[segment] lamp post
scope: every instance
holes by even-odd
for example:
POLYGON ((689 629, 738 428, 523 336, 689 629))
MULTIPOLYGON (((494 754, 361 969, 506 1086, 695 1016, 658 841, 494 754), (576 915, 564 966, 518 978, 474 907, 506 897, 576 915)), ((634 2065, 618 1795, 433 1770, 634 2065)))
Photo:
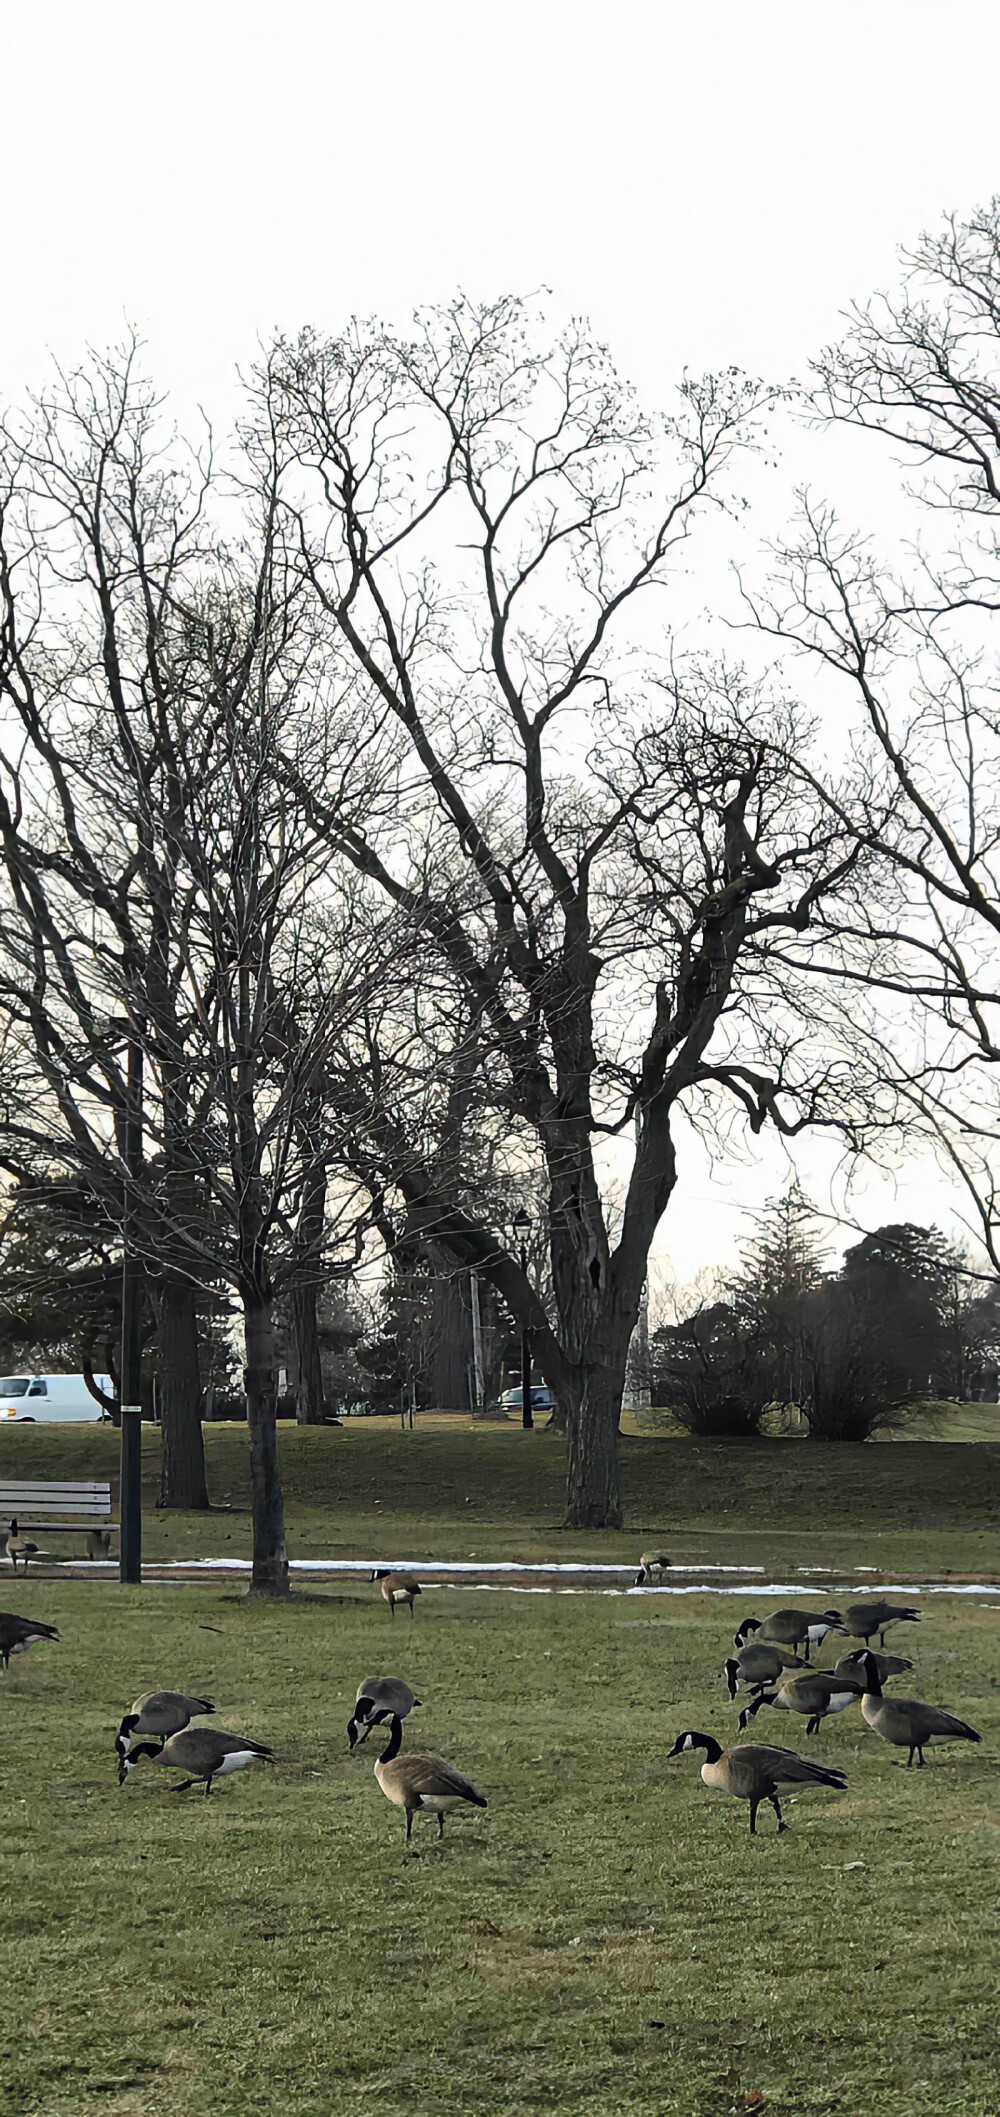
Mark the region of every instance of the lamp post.
POLYGON ((123 1221, 122 1316, 120 1372, 121 1423, 120 1478, 120 1579, 122 1583, 141 1584, 141 1406, 140 1402, 142 1266, 135 1252, 132 1228, 135 1208, 131 1180, 138 1175, 142 1160, 143 1053, 137 1037, 131 1036, 128 1048, 126 1104, 123 1119, 123 1159, 126 1170, 123 1221))
MULTIPOLYGON (((522 1426, 524 1430, 533 1430, 533 1421, 531 1403, 531 1357, 530 1334, 527 1325, 522 1325, 521 1342, 522 1426)), ((519 1241, 519 1260, 522 1274, 527 1275, 527 1258, 526 1239, 531 1227, 530 1218, 522 1207, 514 1216, 513 1227, 519 1241)))

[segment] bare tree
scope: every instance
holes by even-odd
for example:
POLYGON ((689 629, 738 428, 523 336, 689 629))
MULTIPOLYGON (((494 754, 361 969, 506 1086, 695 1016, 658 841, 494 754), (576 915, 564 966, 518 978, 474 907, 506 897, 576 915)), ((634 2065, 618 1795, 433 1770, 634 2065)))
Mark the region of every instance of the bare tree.
POLYGON ((802 1025, 790 1032, 789 981, 777 969, 782 937, 806 936, 794 991, 809 984, 809 950, 829 951, 839 895, 852 887, 860 853, 792 754, 809 736, 734 684, 648 670, 664 621, 652 600, 705 505, 724 494, 738 448, 749 445, 767 394, 735 375, 684 385, 676 418, 647 420, 582 325, 543 345, 522 302, 459 302, 419 318, 411 337, 354 326, 340 340, 279 343, 259 379, 255 441, 264 460, 282 447, 288 541, 335 633, 369 727, 394 726, 400 753, 396 812, 345 828, 335 800, 318 801, 289 773, 318 830, 409 925, 428 997, 417 1118, 407 1094, 414 1058, 394 1062, 380 1034, 359 1047, 340 1079, 356 1134, 426 1237, 492 1280, 513 1315, 531 1327, 537 1359, 564 1409, 569 1432, 568 1523, 581 1526, 620 1524, 616 1443, 625 1366, 653 1234, 676 1186, 676 1120, 728 1101, 751 1128, 836 1121, 850 1103, 850 1080, 802 1025), (554 1324, 497 1227, 457 1185, 436 1175, 423 1112, 440 1065, 441 1029, 460 1005, 476 1028, 476 1095, 503 1115, 524 1171, 545 1170, 554 1324), (619 1231, 612 1240, 602 1193, 602 1155, 638 1134, 619 1231))
POLYGON ((1000 1260, 1000 1206, 995 1165, 1000 1139, 1000 707, 997 685, 1000 603, 1000 200, 962 221, 952 218, 905 253, 901 289, 852 310, 844 339, 819 359, 807 408, 814 419, 861 432, 898 459, 908 542, 893 560, 824 505, 804 495, 799 535, 779 554, 768 593, 747 592, 759 627, 809 657, 817 679, 814 696, 828 705, 845 695, 859 734, 856 777, 842 820, 894 878, 858 924, 856 977, 884 998, 870 1026, 883 1078, 896 1083, 920 1128, 964 1187, 979 1234, 994 1265, 1000 1260))
MULTIPOLYGON (((185 1369, 177 1339, 193 1320, 196 1289, 228 1282, 243 1304, 254 1521, 253 1587, 280 1594, 288 1583, 275 1427, 274 1294, 357 1247, 365 1216, 344 1193, 318 1237, 313 1204, 326 1150, 313 1125, 332 1022, 357 1000, 357 966, 342 974, 351 914, 327 882, 331 855, 278 775, 277 733, 293 752, 302 690, 327 706, 320 758, 328 783, 338 745, 345 781, 359 752, 330 692, 322 643, 273 538, 274 495, 263 478, 231 548, 206 516, 210 496, 218 506, 210 462, 185 473, 157 439, 158 406, 128 352, 62 381, 25 429, 7 431, 0 567, 4 620, 1 678, 11 734, 0 768, 0 850, 7 887, 0 915, 0 985, 8 1008, 6 1155, 78 1169, 159 1285, 174 1377, 185 1369), (124 1127, 142 1067, 141 1161, 124 1153, 124 1127)), ((204 1477, 195 1377, 190 1375, 184 1414, 204 1477)), ((359 796, 370 807, 374 784, 363 776, 359 796)))

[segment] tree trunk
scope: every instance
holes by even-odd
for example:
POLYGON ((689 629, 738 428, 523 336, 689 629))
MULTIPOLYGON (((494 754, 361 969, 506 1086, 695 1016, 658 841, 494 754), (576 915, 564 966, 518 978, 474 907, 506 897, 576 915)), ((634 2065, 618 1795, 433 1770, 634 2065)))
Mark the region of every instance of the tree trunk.
POLYGON ((284 1532, 283 1500, 278 1459, 276 1427, 277 1389, 272 1308, 270 1300, 257 1293, 244 1293, 247 1415, 250 1435, 253 1544, 251 1593, 276 1597, 288 1594, 289 1575, 284 1532))
POLYGON ((580 1399, 571 1405, 568 1421, 567 1507, 565 1527, 622 1529, 617 1446, 621 1403, 625 1377, 624 1358, 618 1367, 599 1366, 586 1370, 580 1399))
POLYGON ((323 1424, 327 1412, 317 1317, 317 1289, 314 1283, 295 1288, 291 1296, 291 1311, 296 1367, 296 1421, 300 1424, 323 1424))
POLYGON ((166 1277, 158 1290, 160 1370, 159 1383, 159 1412, 162 1442, 160 1507, 202 1510, 209 1508, 201 1419, 201 1387, 197 1323, 194 1290, 185 1280, 166 1277))
POLYGON ((438 1271, 433 1282, 433 1308, 431 1361, 431 1401, 436 1409, 465 1411, 471 1408, 468 1382, 470 1365, 474 1365, 470 1310, 463 1298, 462 1278, 451 1269, 438 1271))

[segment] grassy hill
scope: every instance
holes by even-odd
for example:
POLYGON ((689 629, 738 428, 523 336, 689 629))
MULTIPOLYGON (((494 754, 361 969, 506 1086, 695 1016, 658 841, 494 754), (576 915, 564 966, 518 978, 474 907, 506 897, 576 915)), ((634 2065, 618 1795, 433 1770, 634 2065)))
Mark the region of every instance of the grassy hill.
MULTIPOLYGON (((628 1557, 649 1536, 668 1536, 680 1556, 778 1567, 865 1564, 895 1569, 1000 1568, 1000 1445, 913 1441, 901 1447, 827 1446, 781 1441, 706 1443, 624 1435, 620 1446, 627 1534, 562 1532, 564 1446, 554 1434, 438 1419, 409 1433, 386 1420, 354 1420, 339 1430, 281 1427, 280 1448, 289 1544, 292 1556, 491 1557, 628 1557)), ((151 1427, 144 1431, 145 1550, 150 1557, 249 1555, 249 1445, 245 1426, 205 1428, 212 1515, 158 1515, 159 1435, 151 1427)), ((21 1428, 0 1431, 0 1477, 116 1477, 118 1438, 112 1428, 21 1428)))

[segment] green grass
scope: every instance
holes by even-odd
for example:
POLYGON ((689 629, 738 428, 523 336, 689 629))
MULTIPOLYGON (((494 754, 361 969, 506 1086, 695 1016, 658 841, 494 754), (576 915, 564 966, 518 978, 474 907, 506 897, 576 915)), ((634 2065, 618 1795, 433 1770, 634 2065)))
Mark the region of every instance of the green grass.
MULTIPOLYGON (((891 1572, 988 1573, 997 1568, 997 1528, 1000 1511, 1000 1448, 916 1441, 899 1447, 827 1447, 806 1442, 701 1443, 623 1436, 620 1453, 627 1532, 566 1533, 559 1527, 564 1509, 564 1448, 551 1433, 441 1421, 410 1434, 389 1421, 358 1420, 341 1430, 281 1428, 280 1444, 289 1549, 293 1557, 486 1558, 631 1560, 649 1537, 664 1537, 677 1558, 764 1565, 776 1580, 799 1567, 869 1565, 891 1572)), ((144 1548, 149 1559, 250 1555, 249 1448, 244 1426, 206 1427, 210 1492, 217 1509, 207 1516, 158 1515, 159 1437, 151 1428, 144 1432, 144 1548)), ((109 1427, 34 1428, 0 1430, 0 1477, 116 1477, 118 1437, 109 1427)), ((80 1544, 52 1537, 49 1547, 80 1555, 80 1544)))
POLYGON ((4 2005, 1 2038, 4 2113, 60 2117, 94 2108, 121 2117, 223 2117, 374 2110, 401 2117, 513 2117, 584 2110, 588 2117, 712 2117, 750 2109, 863 2117, 995 2117, 1000 2104, 995 2005, 1000 1837, 996 1790, 1000 1654, 997 1610, 954 1598, 935 1599, 917 1636, 920 1690, 974 1720, 984 1744, 933 1752, 925 1772, 907 1772, 851 1711, 809 1741, 798 1722, 762 1713, 754 1731, 846 1766, 848 1794, 811 1794, 788 1806, 789 1835, 748 1838, 746 1807, 708 1794, 694 1759, 664 1760, 674 1733, 690 1724, 731 1735, 736 1725, 719 1673, 733 1623, 731 1598, 667 1602, 428 1590, 415 1621, 390 1620, 374 1589, 296 1596, 285 1607, 256 1606, 228 1588, 157 1589, 56 1581, 19 1586, 13 1603, 59 1622, 64 1642, 16 1658, 1 1685, 4 2005), (407 1741, 448 1754, 488 1792, 490 1810, 450 1821, 444 1843, 418 1823, 416 1856, 405 1857, 401 1815, 382 1798, 371 1774, 376 1737, 352 1760, 343 1732, 358 1677, 389 1669, 410 1677, 426 1703, 407 1725, 407 1741), (223 1784, 212 1797, 171 1794, 172 1776, 146 1766, 119 1792, 111 1743, 123 1707, 154 1682, 204 1686, 226 1724, 274 1744, 278 1761, 223 1784))

